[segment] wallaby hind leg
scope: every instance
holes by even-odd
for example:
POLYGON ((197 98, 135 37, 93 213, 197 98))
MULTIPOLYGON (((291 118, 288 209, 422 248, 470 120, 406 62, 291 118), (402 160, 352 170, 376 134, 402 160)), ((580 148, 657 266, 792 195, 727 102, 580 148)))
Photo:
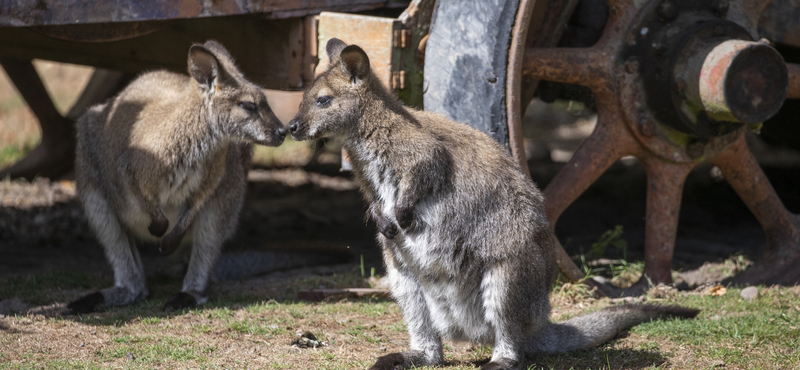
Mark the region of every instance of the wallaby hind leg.
POLYGON ((401 306, 410 337, 410 351, 393 353, 379 357, 376 362, 368 369, 373 370, 383 370, 406 369, 424 366, 431 366, 443 363, 443 351, 441 339, 434 329, 433 322, 421 288, 415 278, 406 271, 399 270, 388 244, 395 242, 383 238, 384 250, 384 259, 387 265, 387 276, 391 284, 391 291, 397 302, 401 306))
POLYGON ((246 175, 250 159, 250 151, 249 146, 239 145, 231 145, 226 158, 226 172, 221 182, 194 219, 193 228, 190 229, 193 245, 190 258, 188 271, 185 276, 182 292, 170 299, 165 305, 165 311, 172 311, 192 307, 204 303, 208 300, 207 289, 216 261, 220 255, 223 243, 235 233, 239 215, 244 201, 246 187, 246 175))
POLYGON ((192 233, 192 249, 188 269, 184 279, 182 292, 173 297, 166 303, 164 308, 166 312, 192 307, 204 303, 208 300, 207 293, 208 284, 216 261, 219 255, 224 241, 228 237, 225 229, 230 220, 226 218, 236 219, 237 215, 230 215, 219 212, 217 204, 207 204, 205 208, 195 220, 195 224, 192 233))
POLYGON ((96 235, 98 240, 104 247, 106 256, 113 268, 115 279, 114 286, 85 296, 69 304, 67 308, 76 313, 92 312, 107 306, 115 306, 132 304, 146 297, 148 293, 146 286, 143 266, 134 241, 124 230, 102 195, 89 184, 82 193, 82 198, 86 216, 96 235))
POLYGON ((519 270, 523 269, 513 260, 511 263, 501 262, 494 265, 484 275, 481 284, 483 306, 486 320, 494 330, 494 346, 491 361, 481 366, 480 370, 520 370, 524 368, 524 344, 527 338, 525 332, 526 328, 542 326, 546 325, 549 309, 546 290, 537 294, 509 293, 497 293, 507 291, 509 287, 518 287, 523 285, 525 280, 534 279, 519 270))

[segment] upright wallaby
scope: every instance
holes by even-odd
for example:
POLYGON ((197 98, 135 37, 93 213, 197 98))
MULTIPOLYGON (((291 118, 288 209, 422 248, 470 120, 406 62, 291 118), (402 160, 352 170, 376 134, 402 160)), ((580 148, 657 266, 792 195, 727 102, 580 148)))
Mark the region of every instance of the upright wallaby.
POLYGON ((263 91, 244 77, 225 48, 215 41, 192 45, 187 56, 190 76, 164 71, 146 72, 106 103, 92 107, 77 121, 76 186, 89 222, 106 253, 115 275, 115 285, 84 297, 67 305, 74 312, 90 312, 105 306, 131 304, 147 296, 144 271, 135 241, 156 242, 164 255, 174 252, 180 245, 191 243, 192 249, 182 291, 166 303, 165 310, 173 310, 205 303, 209 277, 224 242, 235 230, 245 194, 247 170, 251 156, 250 142, 273 146, 281 145, 287 131, 270 109, 263 91))
POLYGON ((595 346, 611 338, 625 328, 650 319, 670 317, 693 317, 700 311, 674 306, 633 305, 615 306, 561 323, 549 323, 550 306, 548 294, 557 274, 554 252, 554 236, 545 214, 543 195, 520 170, 505 149, 481 132, 438 115, 406 108, 388 91, 371 71, 368 56, 361 48, 331 38, 326 47, 331 65, 305 93, 300 110, 289 126, 294 139, 305 140, 326 137, 341 137, 351 157, 355 176, 368 203, 370 216, 376 221, 392 294, 402 308, 410 336, 410 351, 381 356, 371 369, 399 369, 443 363, 442 338, 494 345, 492 359, 481 369, 521 369, 525 354, 562 352, 595 346))

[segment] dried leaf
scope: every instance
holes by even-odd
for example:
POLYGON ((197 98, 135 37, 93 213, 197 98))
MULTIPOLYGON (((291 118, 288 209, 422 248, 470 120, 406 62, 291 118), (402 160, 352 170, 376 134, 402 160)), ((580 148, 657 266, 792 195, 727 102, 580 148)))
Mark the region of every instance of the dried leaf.
POLYGON ((716 285, 708 290, 707 294, 711 295, 720 296, 724 295, 727 293, 727 289, 724 287, 720 285, 716 285))

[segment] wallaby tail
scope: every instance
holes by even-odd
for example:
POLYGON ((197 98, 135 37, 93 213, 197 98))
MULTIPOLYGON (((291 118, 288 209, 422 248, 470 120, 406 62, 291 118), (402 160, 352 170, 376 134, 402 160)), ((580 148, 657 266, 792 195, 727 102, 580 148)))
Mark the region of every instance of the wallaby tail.
POLYGON ((645 304, 633 304, 612 306, 591 314, 573 318, 567 321, 558 323, 550 323, 531 338, 528 347, 528 353, 559 353, 579 349, 594 347, 612 338, 620 332, 635 325, 655 319, 678 318, 688 319, 693 318, 699 314, 700 310, 676 306, 665 306, 645 304))

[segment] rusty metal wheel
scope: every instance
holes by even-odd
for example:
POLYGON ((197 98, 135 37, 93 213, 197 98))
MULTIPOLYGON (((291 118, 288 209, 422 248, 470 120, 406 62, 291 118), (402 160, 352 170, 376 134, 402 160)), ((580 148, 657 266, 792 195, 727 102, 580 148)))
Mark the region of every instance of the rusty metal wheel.
MULTIPOLYGON (((683 185, 687 175, 697 164, 707 161, 717 166, 766 231, 767 243, 763 256, 755 264, 733 279, 734 283, 759 284, 795 284, 800 282, 800 218, 786 210, 745 143, 745 130, 759 128, 762 122, 776 113, 785 99, 800 97, 800 66, 785 63, 780 54, 767 43, 756 38, 757 19, 768 2, 757 0, 666 0, 654 1, 608 0, 609 16, 601 37, 594 46, 583 48, 547 48, 530 41, 530 36, 544 12, 570 14, 575 5, 574 1, 521 0, 512 40, 507 80, 510 145, 518 159, 524 161, 520 134, 522 106, 530 100, 535 81, 542 80, 585 86, 593 90, 598 116, 597 126, 545 190, 549 220, 554 225, 564 210, 619 158, 634 155, 644 167, 648 180, 645 226, 645 266, 642 278, 633 287, 623 290, 605 286, 605 294, 639 295, 651 284, 672 283, 671 266, 683 185)), ((572 280, 581 280, 585 277, 559 245, 558 262, 563 272, 572 280)))

